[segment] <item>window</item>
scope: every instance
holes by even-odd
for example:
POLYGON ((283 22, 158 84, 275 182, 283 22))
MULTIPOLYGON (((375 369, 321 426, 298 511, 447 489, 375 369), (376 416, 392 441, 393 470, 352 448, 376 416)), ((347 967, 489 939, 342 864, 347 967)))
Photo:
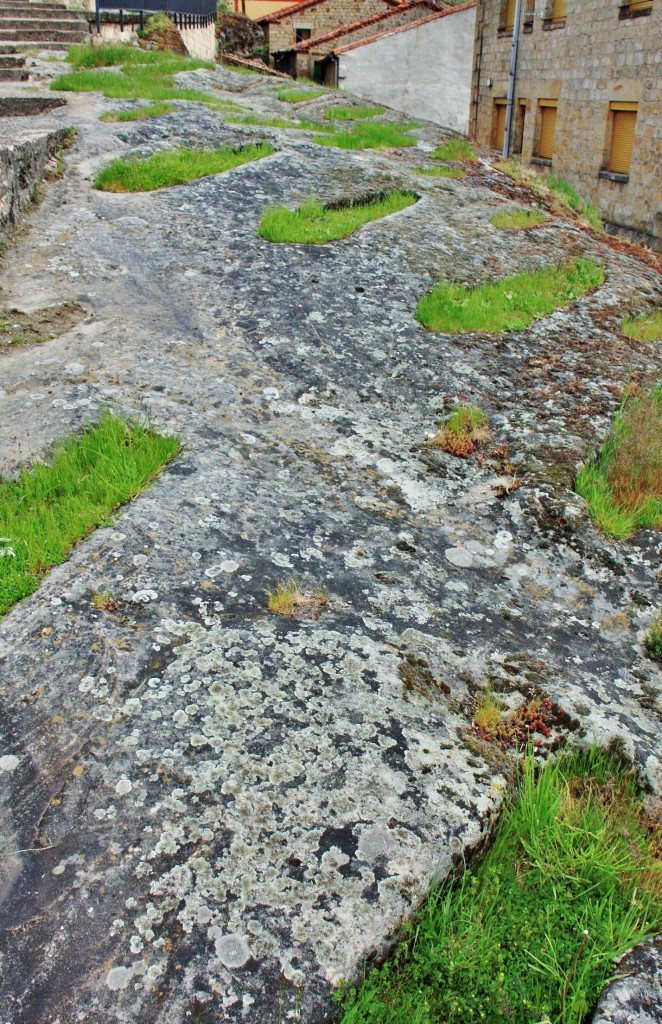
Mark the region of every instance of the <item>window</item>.
POLYGON ((555 149, 555 136, 556 126, 557 104, 557 100, 539 100, 540 118, 540 132, 538 146, 538 157, 546 160, 551 160, 555 149))
POLYGON ((567 13, 567 0, 553 0, 549 19, 552 24, 565 24, 567 13))
POLYGON ((493 146, 501 152, 503 148, 507 106, 507 100, 504 98, 494 100, 493 129, 493 146))
POLYGON ((637 114, 637 103, 610 103, 611 119, 611 141, 609 151, 608 170, 615 173, 627 175, 629 173, 635 136, 635 129, 637 114))
POLYGON ((513 146, 513 155, 521 155, 523 150, 523 141, 525 125, 525 120, 527 108, 527 100, 519 100, 517 108, 517 118, 513 146))
POLYGON ((516 6, 516 0, 506 0, 503 27, 507 32, 512 32, 514 27, 515 12, 516 6))
POLYGON ((298 43, 307 40, 311 38, 311 29, 307 28, 295 28, 295 43, 298 43))
POLYGON ((619 20, 632 19, 644 16, 650 15, 653 5, 653 0, 631 0, 621 5, 619 12, 619 20))

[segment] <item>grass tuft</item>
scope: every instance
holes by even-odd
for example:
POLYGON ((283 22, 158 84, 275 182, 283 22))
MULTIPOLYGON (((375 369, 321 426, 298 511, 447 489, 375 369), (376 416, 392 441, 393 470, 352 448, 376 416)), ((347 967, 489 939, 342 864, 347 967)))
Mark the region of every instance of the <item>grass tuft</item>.
POLYGON ((320 144, 351 150, 359 150, 377 148, 397 148, 417 145, 416 139, 406 133, 417 127, 416 123, 404 124, 396 124, 366 121, 357 123, 352 129, 345 131, 337 131, 316 141, 320 144))
POLYGON ((224 172, 237 166, 263 158, 275 152, 272 147, 265 143, 242 147, 225 147, 215 150, 195 150, 182 148, 178 150, 158 152, 145 159, 116 159, 97 175, 94 184, 95 188, 109 192, 139 192, 150 191, 182 184, 195 179, 224 172))
POLYGON ((628 338, 642 342, 652 343, 662 339, 662 309, 657 309, 647 314, 625 317, 621 324, 621 331, 628 338))
POLYGON ((476 708, 474 716, 474 723, 477 728, 489 736, 496 736, 502 717, 502 710, 500 705, 491 692, 488 691, 481 695, 476 708))
POLYGON ((321 591, 305 592, 301 591, 296 580, 292 579, 288 584, 278 581, 274 592, 267 592, 268 600, 268 609, 271 613, 290 618, 303 617, 319 618, 321 611, 329 607, 328 599, 325 593, 321 591))
POLYGON ((215 106, 214 99, 209 93, 177 86, 172 76, 180 72, 195 70, 200 68, 213 69, 212 63, 181 56, 165 51, 144 50, 128 46, 71 46, 68 59, 74 70, 59 76, 52 82, 50 88, 56 91, 68 91, 77 92, 100 91, 108 98, 121 99, 145 99, 155 103, 178 99, 202 102, 215 106), (119 66, 121 71, 108 70, 119 66))
POLYGON ((576 491, 585 499, 591 516, 604 532, 618 538, 630 537, 637 529, 647 528, 662 529, 662 386, 656 386, 648 391, 639 391, 625 397, 617 413, 611 435, 606 440, 598 456, 588 461, 578 474, 575 484, 576 491))
POLYGON ((592 259, 578 258, 559 267, 549 267, 538 271, 522 273, 473 288, 454 283, 442 282, 419 300, 415 317, 430 330, 450 333, 478 331, 492 333, 523 330, 535 320, 544 317, 556 309, 563 308, 602 283, 604 276, 603 268, 592 259))
POLYGON ((22 469, 18 479, 0 482, 0 615, 4 614, 16 603, 36 590, 40 581, 51 567, 64 561, 73 545, 97 527, 108 524, 113 512, 145 488, 154 477, 181 450, 177 438, 160 435, 145 427, 126 422, 106 412, 97 426, 87 428, 80 437, 70 437, 57 445, 50 464, 35 464, 31 470, 22 469))
POLYGON ((526 230, 541 226, 547 222, 547 217, 539 211, 533 210, 518 210, 507 212, 500 212, 494 215, 491 219, 491 224, 498 228, 526 230))
POLYGON ((395 191, 386 196, 369 202, 359 202, 336 208, 325 207, 312 196, 295 211, 282 206, 269 208, 263 213, 258 230, 260 236, 270 241, 305 244, 321 244, 349 236, 362 225, 389 215, 414 204, 418 200, 414 194, 402 191, 395 191))
POLYGON ((358 991, 350 987, 340 994, 344 1012, 341 1024, 465 1024, 469 1021, 518 1024, 580 1024, 591 1013, 605 984, 615 974, 614 959, 659 930, 662 914, 659 856, 637 790, 635 773, 601 751, 561 756, 538 772, 533 756, 525 758, 515 800, 508 805, 497 828, 495 841, 477 868, 465 872, 457 883, 434 888, 394 954, 383 966, 372 971, 358 991))
POLYGON ((358 105, 356 106, 335 106, 326 111, 325 116, 326 119, 336 121, 352 121, 372 118, 380 115, 384 113, 386 108, 379 106, 358 105))
POLYGON ((472 143, 461 137, 453 137, 444 143, 434 151, 431 155, 433 159, 448 161, 461 161, 474 159, 475 155, 475 148, 472 143))
POLYGON ((662 610, 661 610, 656 621, 652 624, 647 633, 644 640, 644 647, 649 657, 662 665, 662 610))
POLYGON ((100 116, 100 121, 109 123, 127 122, 161 116, 174 112, 175 108, 172 104, 164 103, 155 103, 147 106, 127 111, 110 111, 100 116))
POLYGON ((415 168, 419 173, 425 175, 433 177, 438 177, 454 179, 461 179, 467 177, 467 172, 461 167, 441 164, 437 166, 427 167, 419 167, 415 168))
POLYGON ((428 445, 435 447, 439 447, 450 454, 460 457, 466 457, 475 452, 476 448, 487 443, 491 437, 488 415, 476 405, 470 406, 459 406, 441 423, 437 434, 429 440, 428 445))
POLYGON ((562 176, 549 173, 545 180, 549 189, 569 207, 584 216, 594 230, 599 231, 603 228, 602 218, 598 209, 593 204, 583 201, 574 187, 562 176))
POLYGON ((276 92, 276 98, 284 102, 291 103, 297 103, 312 100, 325 94, 326 90, 322 89, 283 89, 276 92))

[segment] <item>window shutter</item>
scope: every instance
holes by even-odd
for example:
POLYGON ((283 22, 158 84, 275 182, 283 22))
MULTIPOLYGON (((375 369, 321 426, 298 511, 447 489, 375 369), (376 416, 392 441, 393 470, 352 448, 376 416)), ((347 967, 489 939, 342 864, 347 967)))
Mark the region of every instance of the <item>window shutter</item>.
POLYGON ((505 22, 504 26, 506 30, 512 30, 514 26, 516 0, 506 0, 505 22))
POLYGON ((557 110, 556 105, 541 106, 541 126, 538 153, 539 157, 545 159, 551 159, 553 155, 554 151, 556 119, 557 110))
POLYGON ((496 104, 495 148, 501 151, 503 148, 505 129, 507 103, 505 101, 496 104))
POLYGON ((565 21, 567 16, 567 0, 553 0, 551 15, 551 22, 558 22, 565 21))
POLYGON ((652 0, 631 0, 629 6, 630 10, 636 11, 641 10, 645 10, 652 9, 652 0))
POLYGON ((612 135, 609 168, 613 172, 625 174, 629 173, 635 134, 635 128, 637 114, 636 110, 619 110, 612 107, 613 112, 612 135))

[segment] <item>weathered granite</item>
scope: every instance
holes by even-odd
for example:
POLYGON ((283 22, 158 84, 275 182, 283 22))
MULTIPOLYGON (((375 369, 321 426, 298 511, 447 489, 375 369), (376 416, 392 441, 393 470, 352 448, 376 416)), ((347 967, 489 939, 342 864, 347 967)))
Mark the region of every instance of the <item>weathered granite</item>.
MULTIPOLYGON (((120 103, 87 95, 48 116, 52 124, 75 123, 79 132, 64 180, 53 185, 5 264, 0 299, 25 308, 74 298, 90 309, 87 322, 46 346, 2 356, 0 469, 11 470, 110 404, 183 436, 183 457, 109 527, 92 536, 0 625, 3 862, 0 1020, 20 1024, 242 1022, 331 1021, 330 987, 387 947, 432 880, 487 837, 507 784, 509 765, 467 737, 475 694, 489 679, 512 707, 540 686, 568 711, 577 742, 621 740, 654 787, 659 787, 659 670, 643 654, 641 640, 658 604, 659 538, 648 531, 621 545, 597 535, 571 485, 574 469, 606 431, 629 373, 654 373, 655 349, 627 341, 617 332, 622 308, 661 293, 653 270, 559 221, 527 234, 500 232, 489 223, 506 181, 486 164, 463 182, 424 178, 412 170, 443 136, 430 124, 416 131, 416 150, 352 153, 316 146, 304 132, 239 128, 190 103, 164 118, 125 125, 99 123, 98 114, 120 103), (608 274, 596 293, 514 336, 428 334, 413 318, 416 300, 440 272, 473 282, 581 252, 596 253, 608 274), (260 212, 271 201, 301 202, 313 190, 333 199, 388 181, 417 190, 419 203, 329 246, 270 245, 255 234, 260 212), (148 195, 99 194, 89 187, 94 171, 120 153, 260 138, 272 139, 280 152, 222 175, 148 195), (496 498, 499 469, 425 448, 426 435, 456 398, 483 403, 525 483, 508 498, 496 498), (294 574, 304 588, 326 588, 331 608, 317 620, 288 621, 266 613, 266 590, 294 574), (109 590, 119 607, 113 614, 94 609, 90 597, 109 590)), ((187 76, 220 87, 252 111, 293 113, 275 99, 273 83, 224 71, 187 76)))
POLYGON ((618 979, 604 989, 593 1019, 593 1024, 658 1024, 662 1019, 662 938, 633 950, 618 963, 618 979))

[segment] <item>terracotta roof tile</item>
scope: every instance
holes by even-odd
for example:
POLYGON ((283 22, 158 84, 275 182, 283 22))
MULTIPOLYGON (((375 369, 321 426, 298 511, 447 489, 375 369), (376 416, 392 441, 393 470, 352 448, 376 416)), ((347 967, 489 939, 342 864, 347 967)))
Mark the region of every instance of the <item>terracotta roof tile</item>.
MULTIPOLYGON (((292 14, 296 14, 303 10, 307 10, 321 3, 326 2, 326 0, 302 0, 302 2, 294 4, 292 6, 280 9, 259 19, 256 19, 257 23, 266 23, 277 22, 288 15, 292 14)), ((382 0, 387 7, 396 7, 401 5, 402 0, 382 0)))
POLYGON ((438 13, 440 5, 433 0, 412 0, 408 3, 401 3, 395 8, 365 17, 354 22, 341 25, 334 29, 318 36, 310 38, 290 47, 287 52, 305 52, 325 42, 368 26, 400 15, 403 9, 418 8, 424 7, 438 13))

